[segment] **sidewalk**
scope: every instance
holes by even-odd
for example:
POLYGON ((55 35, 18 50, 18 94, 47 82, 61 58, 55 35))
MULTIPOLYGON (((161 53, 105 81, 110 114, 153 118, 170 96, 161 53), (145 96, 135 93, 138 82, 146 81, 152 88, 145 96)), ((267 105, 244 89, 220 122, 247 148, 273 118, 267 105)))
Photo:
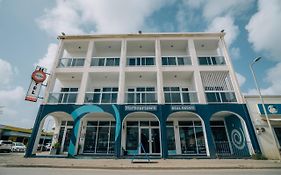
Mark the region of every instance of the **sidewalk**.
POLYGON ((25 158, 21 155, 16 155, 2 156, 0 153, 0 167, 40 167, 61 168, 102 169, 281 169, 281 163, 277 161, 271 160, 255 160, 233 159, 174 159, 170 159, 162 160, 164 159, 151 160, 151 163, 148 163, 143 160, 132 164, 130 159, 80 159, 58 158, 25 158))

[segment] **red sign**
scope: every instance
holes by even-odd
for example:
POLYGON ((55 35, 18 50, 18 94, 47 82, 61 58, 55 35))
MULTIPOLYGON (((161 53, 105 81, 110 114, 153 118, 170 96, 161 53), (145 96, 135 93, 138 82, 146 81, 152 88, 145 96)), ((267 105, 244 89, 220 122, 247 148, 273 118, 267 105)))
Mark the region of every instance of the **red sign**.
POLYGON ((44 72, 40 69, 41 70, 35 70, 32 74, 32 78, 35 82, 39 83, 43 82, 46 78, 46 73, 44 72))

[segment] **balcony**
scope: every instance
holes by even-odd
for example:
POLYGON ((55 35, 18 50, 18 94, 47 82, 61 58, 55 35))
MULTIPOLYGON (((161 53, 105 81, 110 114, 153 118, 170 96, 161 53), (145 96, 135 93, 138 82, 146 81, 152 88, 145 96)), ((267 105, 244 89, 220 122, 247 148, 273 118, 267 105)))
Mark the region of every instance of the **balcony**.
POLYGON ((186 88, 172 87, 164 87, 164 91, 165 103, 170 104, 185 104, 198 103, 197 91, 190 91, 186 88))
POLYGON ((223 65, 227 64, 225 62, 225 60, 223 56, 200 56, 199 58, 198 56, 198 61, 199 65, 223 65))
POLYGON ((84 66, 85 58, 61 58, 59 61, 58 65, 56 66, 59 68, 75 67, 82 67, 84 66))
POLYGON ((91 66, 119 66, 120 62, 120 58, 118 57, 93 57, 91 60, 91 66))
POLYGON ((127 66, 154 66, 155 64, 155 57, 153 56, 136 56, 134 57, 130 56, 132 57, 127 57, 127 66))
POLYGON ((188 56, 164 56, 166 57, 162 57, 162 65, 165 66, 180 66, 189 65, 193 64, 191 62, 191 58, 188 56))
POLYGON ((132 104, 153 104, 157 103, 157 92, 156 92, 154 87, 138 87, 134 88, 129 88, 125 94, 125 103, 132 104))
POLYGON ((117 103, 118 89, 117 87, 112 87, 114 88, 104 88, 98 89, 100 88, 94 89, 94 92, 86 92, 85 96, 84 103, 103 104, 112 104, 117 103))
POLYGON ((237 100, 234 92, 232 91, 205 91, 207 102, 212 103, 233 103, 237 102, 237 100))
POLYGON ((61 92, 57 93, 51 93, 49 94, 48 103, 55 104, 72 104, 76 103, 76 101, 78 93, 76 92, 61 92))

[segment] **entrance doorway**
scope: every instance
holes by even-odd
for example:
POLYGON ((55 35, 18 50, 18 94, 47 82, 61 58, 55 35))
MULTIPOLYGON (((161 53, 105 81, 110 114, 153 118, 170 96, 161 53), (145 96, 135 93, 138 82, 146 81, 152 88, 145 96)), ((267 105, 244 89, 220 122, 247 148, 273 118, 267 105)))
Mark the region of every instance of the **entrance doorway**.
POLYGON ((60 153, 64 152, 68 152, 68 149, 70 141, 73 125, 73 121, 63 121, 62 120, 60 129, 59 133, 58 142, 59 143, 61 144, 60 153))
POLYGON ((159 122, 152 114, 141 112, 143 113, 135 113, 131 114, 123 121, 122 148, 125 152, 124 154, 131 155, 142 155, 146 154, 153 155, 157 155, 157 156, 161 154, 161 146, 160 131, 159 122))

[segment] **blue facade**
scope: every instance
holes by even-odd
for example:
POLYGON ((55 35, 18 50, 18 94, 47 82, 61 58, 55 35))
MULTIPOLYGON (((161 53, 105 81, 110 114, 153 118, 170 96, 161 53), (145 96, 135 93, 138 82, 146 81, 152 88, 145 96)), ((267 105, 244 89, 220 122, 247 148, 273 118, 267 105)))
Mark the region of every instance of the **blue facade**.
MULTIPOLYGON (((248 144, 246 141, 246 133, 242 131, 244 130, 240 121, 241 118, 245 123, 252 147, 255 152, 260 152, 260 150, 248 112, 245 104, 206 104, 184 105, 169 104, 161 105, 84 105, 62 104, 56 105, 42 105, 40 106, 31 137, 29 141, 29 145, 25 156, 28 157, 33 156, 32 153, 37 134, 40 128, 41 121, 49 114, 56 112, 64 112, 72 116, 74 123, 67 155, 70 157, 76 156, 77 148, 76 144, 78 139, 79 133, 80 122, 83 117, 84 116, 89 113, 100 113, 105 112, 113 115, 116 123, 115 132, 115 155, 118 159, 121 155, 121 149, 122 123, 128 114, 136 112, 147 112, 155 115, 158 119, 160 123, 159 123, 161 135, 161 156, 164 158, 169 158, 167 143, 167 130, 166 122, 168 117, 173 113, 185 111, 193 113, 201 117, 204 125, 208 147, 210 158, 216 158, 217 156, 216 146, 214 142, 210 121, 213 116, 219 112, 225 112, 232 114, 224 118, 228 136, 231 141, 233 156, 238 150, 245 152, 245 156, 249 155, 248 144)), ((240 155, 236 154, 238 158, 240 155)))

